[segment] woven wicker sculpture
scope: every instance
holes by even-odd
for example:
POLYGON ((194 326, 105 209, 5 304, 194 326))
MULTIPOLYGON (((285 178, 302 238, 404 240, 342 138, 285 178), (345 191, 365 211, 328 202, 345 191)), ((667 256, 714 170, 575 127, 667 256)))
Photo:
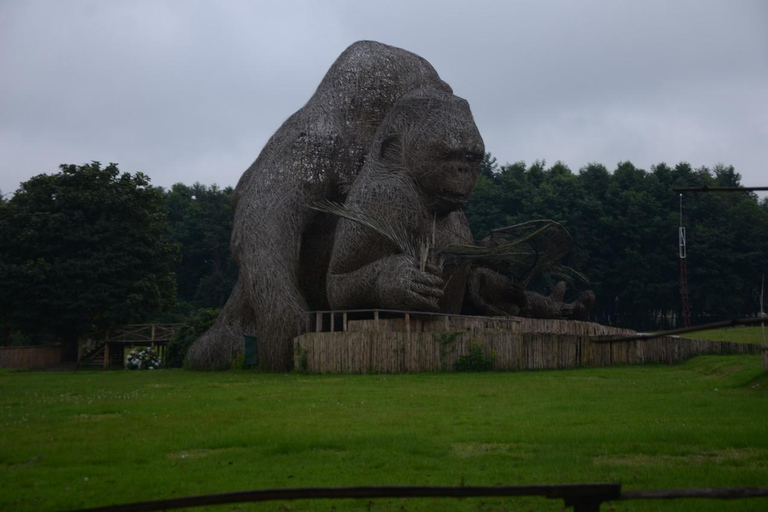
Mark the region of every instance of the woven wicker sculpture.
MULTIPOLYGON (((233 201, 235 216, 231 247, 239 266, 239 280, 214 326, 191 346, 187 363, 194 369, 226 368, 243 350, 243 335, 255 335, 258 340, 260 365, 269 370, 286 370, 292 366, 292 339, 296 335, 297 315, 306 311, 336 308, 369 307, 458 312, 466 300, 483 314, 523 312, 526 294, 505 276, 482 266, 482 259, 451 256, 476 249, 466 219, 460 209, 472 192, 484 146, 465 100, 456 97, 427 61, 411 52, 366 40, 352 45, 333 64, 309 102, 281 126, 237 184, 233 201), (350 214, 376 222, 396 238, 386 237, 361 225, 359 220, 339 219, 350 214), (512 306, 490 304, 498 294, 512 306), (467 281, 476 283, 475 293, 465 293, 467 281)), ((487 252, 497 245, 505 242, 485 242, 487 252)))
POLYGON ((537 221, 494 231, 492 236, 476 245, 462 208, 472 193, 485 147, 466 101, 451 94, 435 90, 421 89, 405 95, 397 102, 381 125, 362 170, 352 186, 344 205, 320 204, 317 208, 343 217, 337 226, 327 281, 327 291, 332 309, 369 309, 373 308, 492 315, 521 315, 542 318, 585 318, 594 301, 593 293, 588 291, 571 304, 564 303, 565 282, 559 283, 548 297, 523 289, 532 276, 552 268, 571 249, 572 239, 561 225, 550 221, 537 221))
POLYGON ((268 142, 257 159, 239 180, 233 200, 235 215, 231 246, 239 267, 239 279, 215 326, 195 343, 188 354, 188 364, 195 369, 226 367, 243 349, 243 333, 252 334, 258 338, 260 363, 270 369, 285 369, 291 366, 293 338, 296 326, 296 314, 302 311, 327 308, 325 297, 325 277, 336 220, 334 216, 312 210, 306 206, 322 199, 344 200, 345 193, 360 170, 378 127, 394 103, 403 95, 413 90, 426 87, 452 93, 451 89, 426 60, 412 53, 375 42, 364 41, 351 45, 333 64, 309 102, 285 122, 268 142))

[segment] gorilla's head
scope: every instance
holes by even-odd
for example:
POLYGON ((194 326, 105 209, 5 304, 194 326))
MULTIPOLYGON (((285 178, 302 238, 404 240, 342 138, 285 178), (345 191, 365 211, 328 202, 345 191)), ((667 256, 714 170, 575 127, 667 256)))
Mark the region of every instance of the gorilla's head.
POLYGON ((442 214, 458 209, 466 203, 472 193, 484 153, 484 143, 474 122, 468 103, 462 98, 437 90, 421 89, 401 97, 382 123, 374 147, 378 148, 378 155, 373 155, 388 168, 409 175, 425 197, 429 207, 442 214))

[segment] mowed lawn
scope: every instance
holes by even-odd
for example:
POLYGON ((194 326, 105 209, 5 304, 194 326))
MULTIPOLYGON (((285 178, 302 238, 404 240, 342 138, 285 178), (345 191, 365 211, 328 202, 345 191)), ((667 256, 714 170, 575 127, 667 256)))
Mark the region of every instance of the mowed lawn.
MULTIPOLYGON (((504 485, 619 481, 627 489, 723 486, 768 486, 768 375, 762 374, 759 356, 703 356, 678 366, 643 366, 513 373, 321 376, 243 372, 201 373, 184 371, 34 372, 0 371, 0 510, 59 510, 200 494, 283 487, 381 485, 504 485)), ((562 502, 537 498, 479 499, 314 501, 227 505, 205 510, 562 510, 562 502)), ((768 510, 767 498, 726 502, 699 500, 636 502, 613 502, 602 510, 768 510)))
POLYGON ((692 339, 735 342, 740 343, 762 344, 763 340, 762 335, 762 327, 757 326, 751 327, 744 327, 721 329, 693 332, 684 334, 680 336, 692 339))

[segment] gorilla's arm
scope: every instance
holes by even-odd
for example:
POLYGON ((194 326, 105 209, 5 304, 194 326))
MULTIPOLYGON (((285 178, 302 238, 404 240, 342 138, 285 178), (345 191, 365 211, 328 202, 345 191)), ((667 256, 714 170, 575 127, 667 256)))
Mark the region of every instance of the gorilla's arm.
MULTIPOLYGON (((413 255, 403 254, 395 245, 380 234, 355 222, 344 219, 338 223, 327 279, 328 296, 332 309, 380 308, 431 311, 438 311, 438 299, 443 296, 443 282, 439 269, 428 266, 424 271, 420 270, 418 261, 413 255)), ((415 241, 419 239, 426 216, 419 196, 408 183, 397 177, 375 177, 371 175, 362 175, 350 193, 346 204, 361 210, 367 215, 397 228, 415 241)))

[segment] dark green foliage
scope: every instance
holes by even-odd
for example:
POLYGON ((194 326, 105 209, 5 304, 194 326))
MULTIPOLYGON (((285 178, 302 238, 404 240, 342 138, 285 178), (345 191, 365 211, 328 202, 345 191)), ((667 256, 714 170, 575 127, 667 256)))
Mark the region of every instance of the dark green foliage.
MULTIPOLYGON (((671 188, 678 186, 739 186, 741 177, 731 166, 693 169, 686 162, 671 167, 663 163, 652 167, 650 172, 635 167, 629 162, 621 162, 612 174, 601 164, 590 164, 575 173, 559 162, 549 168, 537 161, 529 167, 521 162, 501 166, 498 171, 479 177, 474 195, 467 206, 467 216, 477 239, 487 235, 492 229, 535 219, 548 218, 562 223, 575 239, 575 247, 564 263, 585 273, 590 283, 576 283, 581 289, 592 288, 598 296, 592 319, 606 323, 644 329, 677 325, 680 306, 678 245, 679 197, 671 188)), ((684 196, 684 221, 688 237, 688 277, 693 320, 698 323, 755 314, 758 310, 760 277, 768 268, 768 200, 759 201, 753 193, 689 193, 684 196)), ((545 277, 533 287, 547 293, 552 280, 545 277)))
POLYGON ((184 324, 177 330, 173 339, 169 342, 167 356, 165 363, 167 367, 182 367, 184 362, 187 351, 194 341, 212 326, 219 314, 219 309, 200 309, 190 316, 184 324))
POLYGON ((495 352, 491 352, 488 356, 484 353, 483 349, 480 345, 470 341, 468 347, 468 353, 459 357, 455 365, 455 370, 462 372, 482 372, 492 370, 496 356, 495 352))
POLYGON ((5 327, 15 328, 32 335, 48 335, 65 342, 70 356, 79 335, 88 330, 139 321, 172 307, 175 297, 175 282, 171 267, 177 251, 166 234, 166 217, 161 190, 150 186, 148 177, 141 173, 120 173, 115 163, 102 168, 98 161, 81 166, 61 165, 59 174, 42 174, 26 181, 9 201, 0 204, 0 320, 5 327))
POLYGON ((439 344, 441 367, 442 371, 448 371, 448 365, 446 359, 447 356, 456 351, 455 343, 463 331, 447 331, 445 332, 439 332, 432 335, 434 341, 439 344))
POLYGON ((189 186, 178 183, 165 193, 165 203, 168 210, 168 229, 171 240, 180 245, 182 254, 174 267, 177 278, 178 299, 181 304, 188 303, 197 308, 222 307, 226 301, 237 278, 237 269, 229 248, 233 217, 231 207, 232 187, 221 189, 214 185, 207 187, 199 183, 189 186))
POLYGON ((490 154, 492 153, 486 152, 484 155, 480 165, 480 175, 482 175, 489 179, 493 179, 498 169, 497 159, 490 154))

